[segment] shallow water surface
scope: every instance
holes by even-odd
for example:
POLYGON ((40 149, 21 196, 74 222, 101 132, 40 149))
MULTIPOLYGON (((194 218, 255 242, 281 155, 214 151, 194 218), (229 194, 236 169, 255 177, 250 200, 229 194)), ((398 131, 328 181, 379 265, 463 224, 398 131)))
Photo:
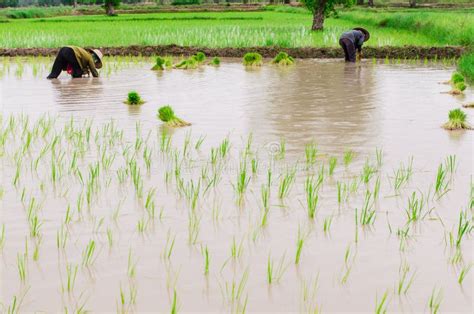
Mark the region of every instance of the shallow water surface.
MULTIPOLYGON (((46 80, 48 63, 31 64, 20 59, 3 59, 1 71, 2 134, 0 164, 2 173, 0 227, 5 226, 4 247, 0 254, 0 300, 7 309, 16 295, 24 312, 53 312, 83 308, 93 312, 169 312, 175 291, 179 311, 250 312, 371 312, 387 292, 386 306, 390 312, 430 312, 429 299, 438 293, 442 312, 472 312, 472 270, 460 285, 457 278, 472 263, 472 207, 473 132, 442 130, 448 111, 474 101, 472 88, 458 98, 444 93, 453 68, 437 65, 364 63, 357 65, 325 60, 302 60, 288 69, 270 65, 248 70, 236 60, 224 60, 220 67, 204 66, 198 70, 152 72, 149 60, 110 61, 100 78, 46 80), (158 107, 171 104, 178 116, 193 123, 190 128, 168 130, 155 118, 158 107), (310 220, 307 211, 307 182, 321 179, 316 215, 310 220), (130 90, 136 90, 147 103, 137 108, 122 103, 130 90), (284 175, 294 171, 294 181, 286 197, 279 199, 278 194, 284 175), (460 215, 469 223, 469 231, 457 248, 455 243, 460 215), (408 222, 409 198, 422 204, 418 220, 408 222), (96 244, 91 265, 83 265, 83 253, 90 240, 96 244), (78 267, 74 289, 66 292, 67 268, 78 267), (20 280, 17 261, 28 251, 26 280, 20 280), (226 137, 230 143, 229 152, 212 161, 213 154, 226 137), (261 195, 268 185, 270 192, 266 226, 261 224, 265 212, 261 195), (434 190, 439 165, 447 172, 439 193, 434 190), (374 213, 374 220, 364 227, 360 221, 364 206, 374 213), (267 274, 270 259, 277 274, 281 260, 281 274, 269 285, 267 274), (238 179, 244 170, 246 190, 238 206, 238 179), (305 152, 310 153, 311 142, 317 147, 316 163, 308 162, 305 152), (305 239, 298 265, 294 262, 299 238, 305 239), (330 157, 338 158, 334 174, 328 175, 330 157), (34 235, 31 217, 39 217, 39 235, 34 235), (395 187, 400 174, 408 174, 408 180, 395 187), (456 155, 453 172, 445 158, 456 155), (58 249, 57 240, 66 234, 67 243, 58 249), (205 274, 206 247, 209 254, 209 274, 205 274), (399 282, 405 276, 402 292, 397 294, 399 282), (347 157, 348 150, 355 152, 352 162, 347 157), (66 223, 68 206, 72 219, 66 223), (121 288, 126 301, 121 306, 121 288), (94 179, 95 166, 100 174, 94 179)), ((464 109, 473 121, 472 109, 464 109)))

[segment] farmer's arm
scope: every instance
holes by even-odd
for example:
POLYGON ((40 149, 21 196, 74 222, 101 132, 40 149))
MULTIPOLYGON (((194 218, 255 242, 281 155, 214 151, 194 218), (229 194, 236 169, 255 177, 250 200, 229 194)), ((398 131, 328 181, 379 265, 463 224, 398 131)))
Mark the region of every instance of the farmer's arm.
POLYGON ((88 58, 88 69, 89 67, 91 74, 92 72, 93 77, 98 77, 99 75, 99 74, 96 68, 93 60, 92 57, 90 58, 88 58))
POLYGON ((365 38, 364 36, 360 36, 360 37, 356 39, 355 45, 359 53, 361 52, 363 43, 364 43, 365 38))

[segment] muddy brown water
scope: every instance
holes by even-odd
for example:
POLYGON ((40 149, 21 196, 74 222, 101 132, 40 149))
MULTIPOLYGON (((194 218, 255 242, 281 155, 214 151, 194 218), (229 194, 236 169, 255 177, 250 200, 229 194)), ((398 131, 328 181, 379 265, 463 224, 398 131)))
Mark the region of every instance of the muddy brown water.
MULTIPOLYGON (((149 71, 152 64, 146 59, 109 64, 99 79, 88 78, 71 80, 63 74, 59 80, 46 81, 48 63, 35 64, 2 59, 1 84, 2 130, 7 127, 10 114, 24 120, 27 115, 32 125, 46 114, 54 118, 58 134, 73 116, 77 122, 93 118, 93 130, 100 130, 112 120, 124 133, 123 143, 107 149, 118 152, 109 174, 103 170, 100 177, 101 187, 92 204, 80 221, 77 212, 68 228, 69 238, 65 250, 57 250, 56 236, 62 225, 68 204, 75 210, 77 197, 86 190, 76 178, 64 175, 57 187, 50 182, 51 165, 49 159, 42 160, 37 175, 29 167, 45 143, 39 140, 32 144, 31 152, 23 156, 24 165, 19 185, 14 186, 16 152, 22 147, 22 139, 9 136, 0 155, 2 175, 0 225, 5 224, 6 240, 0 255, 0 301, 6 310, 15 296, 22 297, 20 312, 59 312, 83 307, 92 312, 114 312, 120 310, 120 286, 128 299, 130 286, 136 289, 136 303, 125 308, 132 312, 169 312, 175 290, 180 312, 239 312, 245 303, 247 312, 308 312, 317 308, 325 312, 372 312, 386 291, 388 312, 429 313, 429 300, 433 290, 442 292, 440 310, 447 312, 473 312, 472 270, 460 286, 458 279, 461 270, 472 262, 472 241, 468 235, 461 244, 462 261, 452 262, 456 251, 449 243, 449 231, 455 234, 460 211, 465 209, 471 222, 472 213, 469 207, 473 162, 473 131, 447 132, 440 127, 447 119, 448 111, 474 100, 473 90, 469 89, 460 98, 444 94, 450 87, 439 83, 449 79, 453 68, 435 64, 348 64, 332 60, 300 60, 294 67, 282 68, 268 64, 258 69, 247 69, 234 59, 224 60, 219 68, 207 66, 197 70, 149 71), (194 144, 201 135, 205 138, 200 150, 191 149, 190 157, 183 163, 183 177, 197 181, 210 156, 210 150, 228 137, 231 144, 230 156, 223 164, 221 181, 199 198, 196 211, 200 219, 199 234, 194 244, 188 244, 190 205, 178 194, 175 181, 165 184, 165 163, 175 157, 160 153, 160 133, 166 130, 156 118, 157 108, 169 103, 180 117, 193 123, 191 127, 170 131, 174 147, 181 151, 187 135, 194 144), (145 233, 137 232, 137 222, 148 217, 129 180, 125 185, 118 184, 116 170, 126 165, 122 154, 124 147, 135 143, 137 121, 141 126, 141 133, 148 147, 153 151, 151 172, 146 174, 141 151, 135 155, 142 169, 145 195, 150 188, 156 188, 155 203, 161 218, 150 219, 145 233), (259 173, 250 181, 243 207, 236 206, 234 189, 240 157, 250 133, 253 137, 252 152, 260 161, 259 173), (311 220, 307 217, 304 181, 308 175, 317 174, 330 155, 339 158, 333 178, 326 175, 320 194, 316 218, 311 220), (337 205, 337 183, 356 182, 367 159, 374 165, 376 148, 383 149, 383 162, 367 186, 362 183, 343 205, 337 205), (377 176, 381 179, 380 196, 375 205, 376 219, 371 227, 354 226, 354 211, 362 207, 366 189, 372 190, 377 176), (409 224, 409 238, 405 243, 396 232, 406 227, 408 199, 414 191, 429 199, 420 221, 409 224), (41 238, 38 262, 31 257, 37 240, 31 237, 25 208, 33 195, 40 204, 41 238), (433 192, 437 168, 448 155, 456 155, 457 169, 450 177, 447 193, 438 199, 433 192), (258 227, 261 216, 261 185, 266 182, 268 166, 274 170, 268 224, 264 229, 258 227), (280 174, 298 162, 296 182, 283 202, 277 198, 280 174), (396 170, 413 157, 412 178, 396 192, 392 186, 396 170), (285 270, 277 283, 267 284, 267 262, 270 254, 277 269, 280 258, 285 255, 285 270), (238 282, 246 272, 249 276, 242 292, 240 308, 228 300, 233 279, 238 282), (79 265, 74 291, 69 293, 62 291, 67 263, 79 265), (91 238, 96 241, 96 261, 89 267, 81 267, 83 250, 91 238), (414 279, 406 294, 397 295, 396 288, 405 264, 414 279), (17 255, 25 253, 25 238, 28 242, 27 280, 22 284, 17 269, 17 255), (317 164, 311 168, 305 166, 305 146, 312 141, 318 146, 317 164), (129 107, 123 103, 129 90, 137 90, 147 103, 139 107, 129 107), (298 229, 308 233, 298 266, 294 264, 298 229), (233 239, 243 247, 240 258, 229 260, 233 239), (137 271, 133 279, 126 276, 130 249, 137 271), (163 258, 169 236, 176 239, 171 259, 163 258), (347 167, 342 164, 343 153, 348 150, 355 151, 354 161, 347 167), (207 245, 210 256, 209 274, 204 276, 204 259, 202 251, 207 245), (286 144, 285 159, 274 159, 282 138, 286 144), (114 245, 109 249, 106 229, 113 231, 114 245), (324 221, 333 217, 329 232, 323 232, 324 221), (111 217, 118 206, 121 210, 116 221, 111 217)), ((87 175, 88 165, 100 159, 96 145, 92 144, 79 165, 87 175)), ((61 143, 68 161, 74 146, 61 143)), ((473 123, 472 109, 464 109, 473 123)))

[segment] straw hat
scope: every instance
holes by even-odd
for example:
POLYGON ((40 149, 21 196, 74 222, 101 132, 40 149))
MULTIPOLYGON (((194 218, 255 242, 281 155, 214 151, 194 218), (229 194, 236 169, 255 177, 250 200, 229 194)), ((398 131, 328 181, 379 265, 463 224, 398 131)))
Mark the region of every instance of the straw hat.
POLYGON ((364 41, 368 41, 370 37, 370 33, 365 29, 361 27, 355 27, 357 28, 353 28, 353 30, 357 30, 362 32, 364 35, 364 41))
POLYGON ((95 54, 99 60, 99 61, 96 65, 96 67, 100 69, 102 66, 103 55, 101 51, 97 49, 91 49, 90 52, 95 54))

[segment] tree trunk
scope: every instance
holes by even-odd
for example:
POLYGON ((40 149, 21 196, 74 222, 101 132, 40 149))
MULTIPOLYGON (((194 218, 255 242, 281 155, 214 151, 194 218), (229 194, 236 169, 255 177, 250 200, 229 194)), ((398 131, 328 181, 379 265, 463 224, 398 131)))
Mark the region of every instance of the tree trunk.
POLYGON ((74 0, 73 3, 73 7, 76 8, 77 8, 77 0, 74 0))
MULTIPOLYGON (((318 7, 316 8, 315 9, 313 16, 313 20, 312 29, 313 31, 318 30, 322 30, 323 28, 325 15, 324 14, 324 10, 326 2, 326 0, 320 0, 319 3, 318 7)), ((317 2, 316 0, 315 3, 317 2)))
POLYGON ((368 6, 370 7, 374 7, 374 1, 372 0, 368 0, 368 6))
POLYGON ((364 0, 357 0, 357 5, 363 5, 364 4, 364 0))
POLYGON ((284 4, 291 4, 291 0, 284 0, 284 4))
POLYGON ((106 14, 109 16, 113 16, 115 14, 114 9, 114 8, 113 4, 109 2, 109 3, 106 4, 106 14))
POLYGON ((415 8, 416 6, 416 0, 409 0, 409 4, 411 8, 415 8))

